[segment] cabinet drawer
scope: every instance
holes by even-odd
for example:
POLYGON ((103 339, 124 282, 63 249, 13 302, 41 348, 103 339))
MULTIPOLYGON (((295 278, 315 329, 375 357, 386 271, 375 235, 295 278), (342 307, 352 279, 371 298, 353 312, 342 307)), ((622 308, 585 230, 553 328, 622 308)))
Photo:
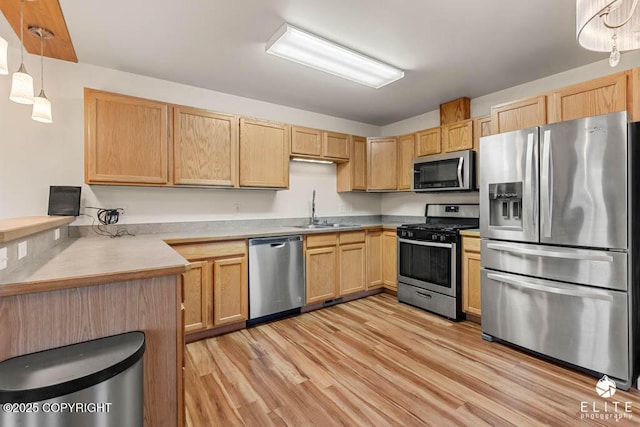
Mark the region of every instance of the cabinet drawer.
POLYGON ((247 251, 246 246, 246 240, 240 240, 238 241, 231 241, 189 244, 172 245, 172 248, 178 252, 182 256, 188 260, 192 260, 213 258, 236 255, 246 255, 247 251))
POLYGON ((337 233, 322 233, 324 234, 310 235, 306 236, 306 247, 308 248, 330 246, 334 246, 337 244, 337 240, 338 236, 337 233))
POLYGON ((480 247, 481 247, 479 238, 469 237, 463 237, 463 249, 464 251, 473 252, 480 252, 480 247))
POLYGON ((339 242, 342 246, 343 244, 358 243, 363 243, 365 240, 365 232, 364 230, 358 231, 344 232, 340 233, 339 238, 339 242))

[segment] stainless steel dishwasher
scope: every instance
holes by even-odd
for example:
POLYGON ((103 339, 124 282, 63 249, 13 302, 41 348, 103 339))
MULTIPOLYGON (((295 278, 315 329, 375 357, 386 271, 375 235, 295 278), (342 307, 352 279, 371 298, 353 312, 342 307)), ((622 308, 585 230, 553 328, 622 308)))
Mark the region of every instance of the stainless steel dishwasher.
POLYGON ((303 239, 301 235, 249 239, 249 325, 273 319, 282 316, 299 312, 305 301, 305 277, 303 247, 303 239))

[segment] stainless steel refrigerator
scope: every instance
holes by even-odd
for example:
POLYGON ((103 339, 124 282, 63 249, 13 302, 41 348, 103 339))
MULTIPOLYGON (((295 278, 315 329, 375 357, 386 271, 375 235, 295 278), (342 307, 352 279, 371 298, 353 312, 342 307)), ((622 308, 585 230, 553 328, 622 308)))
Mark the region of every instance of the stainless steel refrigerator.
POLYGON ((640 243, 634 226, 639 229, 635 186, 640 188, 636 146, 640 143, 637 123, 629 124, 626 111, 537 127, 482 138, 480 144, 481 173, 480 193, 482 330, 484 339, 503 341, 581 368, 595 375, 605 374, 615 379, 619 388, 629 389, 635 374, 637 318, 638 268, 634 245, 640 243))

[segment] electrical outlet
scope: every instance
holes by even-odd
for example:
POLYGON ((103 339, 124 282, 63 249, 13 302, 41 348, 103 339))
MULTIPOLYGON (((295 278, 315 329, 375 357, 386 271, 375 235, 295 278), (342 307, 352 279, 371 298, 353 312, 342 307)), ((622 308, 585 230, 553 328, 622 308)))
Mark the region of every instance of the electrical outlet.
POLYGON ((348 212, 348 206, 344 203, 339 203, 339 205, 338 209, 339 213, 344 213, 348 212))
POLYGON ((236 214, 239 214, 240 212, 240 207, 241 207, 239 203, 234 203, 234 209, 236 214))
POLYGON ((54 240, 59 240, 60 238, 60 229, 58 228, 57 227, 54 231, 54 240))
POLYGON ((0 270, 6 269, 8 264, 8 254, 7 249, 5 246, 4 248, 0 248, 0 270))
POLYGON ((120 208, 119 212, 121 216, 126 216, 128 211, 129 210, 128 205, 122 205, 120 208))
POLYGON ((22 258, 26 257, 28 252, 27 241, 23 241, 18 244, 18 260, 22 259, 22 258))

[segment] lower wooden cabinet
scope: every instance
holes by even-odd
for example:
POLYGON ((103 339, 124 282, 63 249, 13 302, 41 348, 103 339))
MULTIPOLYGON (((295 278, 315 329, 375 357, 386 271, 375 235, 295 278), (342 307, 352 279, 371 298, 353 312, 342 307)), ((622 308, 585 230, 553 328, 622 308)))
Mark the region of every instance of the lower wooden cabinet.
POLYGON ((366 235, 366 289, 368 290, 380 288, 383 286, 383 264, 382 229, 376 229, 374 230, 367 230, 366 235))
POLYGON ((248 316, 248 280, 247 245, 246 240, 225 242, 172 245, 174 249, 184 257, 191 262, 191 270, 183 273, 185 317, 185 334, 205 331, 220 326, 247 320, 248 316))
POLYGON ((325 301, 367 289, 367 279, 366 268, 367 264, 365 236, 365 231, 351 231, 340 233, 328 233, 309 235, 305 238, 306 292, 306 303, 310 304, 325 301))
POLYGON ((481 296, 480 271, 481 267, 480 246, 480 238, 465 236, 463 239, 462 270, 462 280, 463 310, 465 313, 477 316, 481 316, 481 296))
POLYGON ((397 292, 397 232, 395 231, 384 231, 382 236, 383 256, 383 284, 384 288, 392 291, 397 292))

